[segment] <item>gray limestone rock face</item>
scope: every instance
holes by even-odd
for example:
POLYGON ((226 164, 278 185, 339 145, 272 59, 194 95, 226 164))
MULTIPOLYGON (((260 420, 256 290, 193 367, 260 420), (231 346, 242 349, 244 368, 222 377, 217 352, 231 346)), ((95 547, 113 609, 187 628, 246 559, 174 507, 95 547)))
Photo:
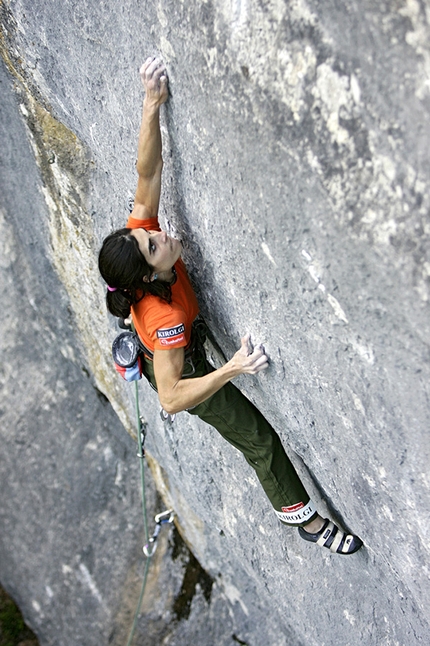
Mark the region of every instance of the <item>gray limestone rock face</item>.
MULTIPOLYGON (((47 210, 39 174, 4 66, 0 66, 1 111, 0 136, 2 148, 0 222, 1 347, 0 390, 1 442, 0 477, 2 500, 0 508, 0 580, 22 609, 25 620, 39 636, 39 644, 62 646, 78 645, 125 644, 133 623, 144 574, 142 546, 145 540, 136 442, 127 434, 108 401, 96 385, 74 329, 75 322, 67 293, 53 270, 47 226, 47 210)), ((140 618, 135 631, 137 641, 144 646, 174 639, 176 644, 187 644, 187 630, 200 635, 203 643, 215 635, 219 644, 229 644, 234 630, 223 592, 199 564, 178 535, 163 527, 152 562, 140 618)), ((154 514, 164 508, 146 468, 146 501, 150 534, 155 529, 154 514)))
POLYGON ((115 376, 108 351, 116 328, 105 312, 104 288, 97 272, 97 252, 104 235, 124 224, 137 180, 134 168, 142 95, 137 69, 149 53, 162 56, 168 67, 170 96, 161 116, 165 165, 160 223, 177 231, 184 241, 184 256, 204 316, 221 351, 213 351, 215 362, 231 356, 245 330, 264 343, 272 364, 263 375, 237 379, 237 384, 273 424, 320 511, 363 537, 365 548, 346 560, 302 542, 295 531, 280 527, 249 466, 214 430, 183 412, 172 425, 159 420, 157 396, 143 383, 140 389, 141 408, 149 429, 147 448, 153 477, 149 486, 155 509, 155 486, 165 505, 175 508, 177 528, 200 564, 186 580, 196 581, 179 621, 175 601, 188 566, 176 564, 173 538, 160 551, 176 573, 170 587, 153 583, 154 596, 145 606, 139 635, 158 635, 163 644, 387 644, 425 644, 430 636, 428 617, 429 418, 430 152, 429 1, 402 0, 396 3, 228 0, 87 3, 11 0, 1 3, 0 47, 6 71, 2 72, 1 256, 2 420, 2 480, 9 491, 2 506, 0 580, 14 596, 43 643, 106 643, 120 625, 118 600, 136 573, 141 530, 133 444, 134 418, 132 391, 115 376))

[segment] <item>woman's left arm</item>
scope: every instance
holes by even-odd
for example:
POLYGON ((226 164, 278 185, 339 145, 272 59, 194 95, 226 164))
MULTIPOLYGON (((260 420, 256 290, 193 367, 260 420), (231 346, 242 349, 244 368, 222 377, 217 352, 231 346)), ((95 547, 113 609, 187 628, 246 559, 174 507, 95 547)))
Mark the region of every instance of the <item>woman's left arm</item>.
POLYGON ((161 190, 161 177, 163 164, 162 155, 162 145, 159 118, 159 108, 166 101, 168 96, 166 68, 159 59, 149 58, 142 66, 140 70, 141 79, 145 88, 145 95, 138 144, 138 153, 136 165, 138 176, 138 182, 135 197, 132 217, 136 219, 145 219, 157 217, 161 190))

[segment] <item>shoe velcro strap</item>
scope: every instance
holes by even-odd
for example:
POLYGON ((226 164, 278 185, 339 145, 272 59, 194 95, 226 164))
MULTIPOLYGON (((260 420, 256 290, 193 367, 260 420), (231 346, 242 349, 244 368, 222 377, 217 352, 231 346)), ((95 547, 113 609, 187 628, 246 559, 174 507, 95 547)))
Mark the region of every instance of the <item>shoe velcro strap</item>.
POLYGON ((329 522, 322 532, 321 535, 316 542, 316 544, 322 547, 324 547, 327 541, 330 537, 332 534, 333 530, 335 526, 334 526, 333 522, 329 521, 329 522))
POLYGON ((345 533, 338 528, 337 527, 337 532, 330 547, 330 551, 334 553, 336 553, 345 535, 345 533))
POLYGON ((341 553, 348 553, 350 546, 354 538, 353 535, 349 535, 349 534, 345 536, 345 541, 341 551, 343 552, 341 553))

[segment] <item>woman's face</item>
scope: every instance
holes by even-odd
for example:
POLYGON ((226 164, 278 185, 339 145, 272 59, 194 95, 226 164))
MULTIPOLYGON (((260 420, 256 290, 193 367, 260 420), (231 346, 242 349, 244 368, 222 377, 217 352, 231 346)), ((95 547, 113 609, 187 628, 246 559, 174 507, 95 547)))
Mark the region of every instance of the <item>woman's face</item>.
POLYGON ((170 270, 181 255, 182 245, 180 241, 173 238, 169 237, 165 231, 147 231, 141 228, 131 230, 131 234, 137 239, 140 250, 148 263, 152 266, 155 273, 159 273, 170 270))

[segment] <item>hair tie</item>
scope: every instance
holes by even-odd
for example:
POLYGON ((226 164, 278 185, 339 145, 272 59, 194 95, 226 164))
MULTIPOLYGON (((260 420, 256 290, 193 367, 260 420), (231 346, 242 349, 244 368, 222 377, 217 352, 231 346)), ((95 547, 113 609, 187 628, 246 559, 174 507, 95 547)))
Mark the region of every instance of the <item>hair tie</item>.
POLYGON ((108 284, 107 287, 108 291, 113 292, 117 291, 118 288, 109 286, 108 284))

